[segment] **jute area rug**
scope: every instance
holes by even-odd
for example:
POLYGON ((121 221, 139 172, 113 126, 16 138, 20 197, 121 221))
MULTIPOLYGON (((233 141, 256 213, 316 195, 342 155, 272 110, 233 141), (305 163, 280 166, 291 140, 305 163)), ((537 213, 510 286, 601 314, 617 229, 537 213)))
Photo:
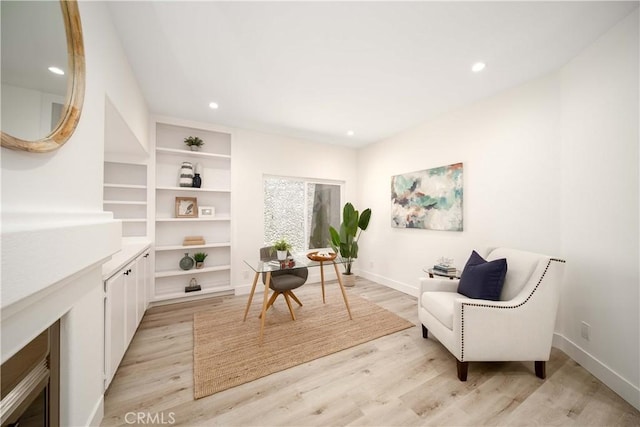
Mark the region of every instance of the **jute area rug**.
POLYGON ((282 295, 267 312, 263 345, 259 345, 260 321, 258 317, 261 308, 263 293, 257 290, 247 320, 242 322, 247 299, 235 298, 212 310, 194 314, 194 398, 198 399, 215 393, 357 345, 416 325, 391 312, 356 295, 348 295, 353 320, 350 320, 339 290, 336 285, 336 289, 328 286, 326 304, 322 304, 322 297, 318 288, 318 295, 306 294, 301 298, 302 308, 292 301, 297 320, 292 320, 282 295))

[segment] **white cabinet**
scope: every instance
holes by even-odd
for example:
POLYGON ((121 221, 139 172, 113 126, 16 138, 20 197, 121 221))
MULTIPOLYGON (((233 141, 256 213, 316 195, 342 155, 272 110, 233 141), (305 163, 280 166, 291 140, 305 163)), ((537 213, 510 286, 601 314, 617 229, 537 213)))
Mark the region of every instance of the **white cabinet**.
POLYGON ((123 223, 123 237, 147 236, 147 218, 148 214, 147 201, 147 168, 146 164, 128 163, 121 161, 104 161, 103 210, 113 212, 115 219, 120 219, 123 223))
POLYGON ((149 301, 148 294, 148 290, 150 286, 149 282, 151 278, 149 270, 149 261, 150 253, 145 251, 145 254, 136 259, 136 269, 138 284, 136 288, 137 295, 136 298, 137 303, 136 306, 136 322, 138 325, 141 321, 149 301))
POLYGON ((134 261, 129 265, 127 270, 123 272, 125 279, 125 302, 126 310, 125 317, 126 321, 125 340, 125 348, 129 345, 137 328, 138 322, 137 312, 138 304, 137 300, 138 296, 137 288, 138 286, 138 270, 137 263, 134 261))
POLYGON ((148 305, 146 291, 149 287, 149 250, 147 249, 128 261, 124 267, 120 268, 104 282, 105 302, 105 329, 104 333, 105 341, 105 390, 111 382, 134 335, 148 305))
POLYGON ((187 127, 179 121, 164 119, 155 124, 155 205, 154 238, 156 246, 154 256, 154 275, 155 281, 153 301, 157 302, 196 297, 200 295, 233 291, 230 281, 231 244, 231 136, 229 132, 204 125, 195 127, 191 122, 187 127), (199 215, 194 218, 177 218, 175 210, 177 196, 195 198, 199 207, 213 207, 216 213, 212 216, 199 215), (179 187, 179 171, 183 162, 191 162, 200 172, 202 183, 201 188, 179 187), (208 254, 202 269, 181 270, 179 266, 180 259, 188 252, 192 257, 195 252, 204 252, 208 254), (190 136, 197 136, 205 142, 198 152, 189 151, 183 140, 190 136), (183 242, 186 236, 203 236, 204 244, 184 246, 183 242), (202 291, 185 293, 185 288, 195 278, 202 291))
POLYGON ((126 298, 125 289, 125 276, 120 272, 105 282, 105 295, 106 293, 105 305, 105 389, 108 387, 121 361, 125 351, 125 331, 126 327, 125 322, 126 298))

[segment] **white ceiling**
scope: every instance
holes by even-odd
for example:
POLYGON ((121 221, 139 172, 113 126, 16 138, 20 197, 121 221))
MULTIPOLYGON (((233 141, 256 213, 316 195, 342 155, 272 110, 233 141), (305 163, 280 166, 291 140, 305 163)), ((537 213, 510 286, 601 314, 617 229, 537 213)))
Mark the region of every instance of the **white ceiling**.
POLYGON ((357 147, 386 138, 442 113, 465 105, 559 68, 638 6, 637 2, 234 2, 110 2, 109 7, 131 64, 152 113, 288 135, 316 141, 357 147), (475 61, 486 61, 487 69, 477 75, 469 69, 475 61), (217 111, 207 108, 211 100, 221 105, 217 111), (346 135, 348 129, 356 132, 352 138, 346 135))

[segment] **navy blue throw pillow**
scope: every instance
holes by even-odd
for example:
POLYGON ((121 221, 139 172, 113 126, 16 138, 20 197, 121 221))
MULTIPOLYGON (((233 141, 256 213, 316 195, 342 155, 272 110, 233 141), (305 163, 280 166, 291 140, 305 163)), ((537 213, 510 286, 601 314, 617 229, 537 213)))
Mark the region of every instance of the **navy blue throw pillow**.
POLYGON ((498 301, 503 287, 507 270, 507 260, 503 258, 488 262, 484 259, 475 251, 473 251, 463 270, 459 283, 457 292, 470 298, 490 300, 498 301))

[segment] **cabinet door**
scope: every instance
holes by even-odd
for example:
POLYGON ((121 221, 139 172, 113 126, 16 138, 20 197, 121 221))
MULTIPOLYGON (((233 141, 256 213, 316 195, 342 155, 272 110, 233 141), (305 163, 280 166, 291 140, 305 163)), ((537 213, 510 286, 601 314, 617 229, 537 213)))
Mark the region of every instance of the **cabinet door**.
POLYGON ((137 295, 136 312, 136 327, 140 322, 146 309, 146 299, 147 277, 147 270, 146 265, 148 262, 148 254, 139 256, 136 260, 137 283, 136 288, 137 295))
POLYGON ((125 279, 126 307, 125 311, 126 327, 125 326, 126 336, 125 334, 126 341, 125 350, 129 344, 134 335, 138 325, 137 316, 137 271, 136 262, 134 261, 127 266, 124 271, 125 279))
POLYGON ((106 379, 105 390, 110 383, 118 367, 126 349, 125 338, 125 277, 121 271, 118 274, 105 282, 106 299, 105 310, 105 367, 106 379))

